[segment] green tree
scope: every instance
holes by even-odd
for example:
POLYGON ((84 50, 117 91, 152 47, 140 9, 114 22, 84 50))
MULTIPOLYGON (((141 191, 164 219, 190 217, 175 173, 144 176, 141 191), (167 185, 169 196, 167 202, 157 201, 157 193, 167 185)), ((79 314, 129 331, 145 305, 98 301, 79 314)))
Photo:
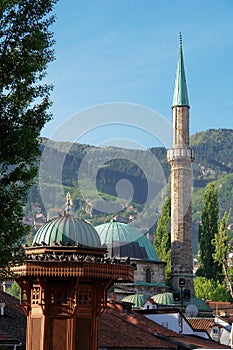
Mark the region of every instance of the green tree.
POLYGON ((51 103, 49 98, 52 87, 42 82, 45 75, 48 63, 54 59, 53 47, 53 36, 49 29, 50 25, 54 22, 54 17, 50 15, 56 0, 1 0, 0 5, 0 116, 1 120, 0 139, 0 199, 1 203, 0 220, 0 274, 3 279, 9 262, 15 263, 23 259, 23 251, 20 240, 29 230, 22 222, 23 214, 23 206, 26 200, 28 190, 37 174, 37 164, 40 153, 39 149, 40 141, 40 132, 47 121, 51 119, 48 109, 51 103))
POLYGON ((219 223, 218 231, 219 232, 215 234, 214 240, 213 238, 212 242, 215 248, 215 252, 213 254, 214 261, 220 266, 222 267, 224 274, 225 279, 224 279, 232 297, 233 297, 233 288, 232 284, 233 270, 232 266, 228 264, 228 256, 230 251, 231 253, 232 249, 232 243, 230 235, 229 237, 228 227, 230 220, 231 211, 227 212, 229 213, 225 213, 223 217, 219 223))
POLYGON ((13 296, 18 299, 20 299, 20 289, 19 285, 15 282, 12 282, 14 283, 10 286, 12 287, 7 288, 6 292, 12 296, 13 296))
POLYGON ((212 183, 207 185, 206 190, 204 197, 204 202, 202 214, 201 219, 201 223, 199 227, 199 260, 200 266, 195 275, 205 277, 208 279, 218 280, 222 281, 222 269, 214 259, 213 255, 215 251, 215 247, 212 242, 218 230, 219 205, 218 200, 218 192, 214 184, 212 183))
POLYGON ((204 277, 196 277, 194 281, 195 295, 199 298, 206 299, 204 300, 220 301, 225 302, 223 301, 228 301, 232 302, 232 298, 230 294, 229 290, 226 289, 226 286, 224 282, 221 282, 213 280, 208 279, 204 277))
POLYGON ((158 220, 157 228, 155 233, 154 242, 154 246, 157 254, 160 260, 166 262, 165 272, 165 276, 167 283, 169 283, 171 276, 171 224, 170 220, 171 216, 171 198, 167 197, 162 207, 161 214, 158 220))

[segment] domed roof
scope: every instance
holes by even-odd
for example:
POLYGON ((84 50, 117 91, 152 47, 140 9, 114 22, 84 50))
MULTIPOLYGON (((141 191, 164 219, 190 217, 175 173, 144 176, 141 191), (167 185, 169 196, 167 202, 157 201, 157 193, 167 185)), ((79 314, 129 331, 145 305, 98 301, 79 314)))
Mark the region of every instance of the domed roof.
POLYGON ((106 245, 108 249, 108 256, 113 257, 119 258, 128 257, 136 259, 154 261, 159 261, 158 257, 152 244, 140 231, 136 229, 132 226, 128 224, 122 223, 118 221, 112 221, 107 223, 99 225, 95 227, 100 237, 101 243, 106 245))
POLYGON ((77 246, 78 244, 91 247, 101 247, 101 242, 97 232, 92 225, 87 222, 83 220, 78 219, 75 217, 70 215, 66 215, 51 220, 44 224, 36 233, 34 238, 33 243, 42 244, 45 242, 48 246, 52 246, 57 243, 64 244, 64 245, 68 244, 73 246, 77 246))
POLYGON ((89 223, 87 221, 76 218, 75 216, 70 214, 71 210, 71 201, 70 196, 71 195, 67 194, 67 206, 66 211, 64 215, 51 220, 46 223, 37 231, 33 240, 33 244, 45 244, 51 246, 58 244, 65 245, 69 245, 73 246, 82 245, 96 248, 101 247, 101 242, 98 234, 94 227, 89 223))
POLYGON ((169 292, 164 292, 166 293, 160 293, 153 296, 152 297, 153 300, 159 305, 168 305, 166 306, 172 305, 174 306, 175 304, 173 296, 173 294, 169 292))
POLYGON ((211 308, 209 306, 203 299, 195 297, 191 297, 189 302, 188 303, 188 304, 192 304, 196 306, 199 312, 205 312, 209 313, 208 312, 212 313, 211 308))
POLYGON ((145 295, 141 294, 133 294, 135 295, 130 295, 123 298, 122 301, 129 302, 133 304, 132 308, 137 308, 137 309, 142 307, 147 298, 146 297, 145 295))
MULTIPOLYGON (((212 312, 208 304, 203 300, 201 298, 191 297, 190 300, 183 300, 184 306, 190 305, 194 305, 197 307, 199 315, 208 315, 212 314, 212 312)), ((153 296, 152 295, 152 299, 159 305, 168 306, 180 305, 180 300, 178 303, 174 301, 173 294, 174 293, 166 292, 164 293, 157 294, 153 296)))

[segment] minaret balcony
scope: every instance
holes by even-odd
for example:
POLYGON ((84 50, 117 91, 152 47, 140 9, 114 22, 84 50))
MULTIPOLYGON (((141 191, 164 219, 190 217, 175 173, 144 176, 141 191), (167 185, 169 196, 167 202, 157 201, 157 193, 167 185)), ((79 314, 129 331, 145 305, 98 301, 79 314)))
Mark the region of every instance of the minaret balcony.
POLYGON ((193 162, 195 158, 195 153, 193 149, 187 148, 174 148, 172 149, 168 149, 167 152, 167 159, 169 162, 175 159, 182 158, 190 158, 193 162))

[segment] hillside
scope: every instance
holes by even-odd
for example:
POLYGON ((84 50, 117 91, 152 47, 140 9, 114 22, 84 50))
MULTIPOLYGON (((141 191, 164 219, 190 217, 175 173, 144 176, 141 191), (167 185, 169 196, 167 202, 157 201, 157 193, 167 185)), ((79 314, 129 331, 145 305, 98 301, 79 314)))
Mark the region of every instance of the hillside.
MULTIPOLYGON (((75 210, 79 216, 86 218, 96 224, 104 221, 112 216, 108 204, 114 202, 121 207, 118 213, 123 218, 140 215, 147 220, 147 215, 151 214, 155 219, 160 213, 150 213, 151 202, 148 206, 148 194, 153 189, 159 198, 163 186, 169 183, 170 167, 166 159, 166 149, 161 147, 153 148, 147 151, 137 150, 129 150, 112 147, 100 148, 87 145, 73 144, 62 142, 53 142, 43 139, 42 150, 46 149, 51 161, 46 163, 43 169, 43 182, 39 185, 38 180, 29 192, 26 216, 32 218, 35 213, 35 207, 37 207, 37 215, 41 214, 45 215, 48 208, 64 208, 64 193, 71 191, 75 210), (99 201, 104 200, 107 206, 106 212, 100 212, 96 209, 99 201), (43 187, 47 202, 45 207, 40 195, 40 187, 43 187), (117 191, 120 191, 121 201, 116 201, 117 191), (59 179, 59 166, 62 167, 62 179, 59 179), (92 186, 88 179, 95 183, 98 191, 92 186), (78 185, 78 178, 82 172, 82 178, 78 185), (95 200, 98 193, 99 199, 95 200), (80 191, 80 184, 83 190, 80 191)), ((221 214, 233 207, 233 130, 225 129, 196 133, 191 138, 191 147, 195 149, 196 158, 193 167, 193 221, 200 221, 204 191, 208 182, 216 181, 219 191, 219 198, 221 214)))
POLYGON ((191 147, 195 149, 196 157, 193 167, 193 174, 195 183, 193 187, 201 187, 205 186, 206 182, 213 180, 217 180, 218 178, 233 172, 233 130, 227 129, 222 129, 216 130, 212 129, 205 132, 197 133, 191 137, 190 144, 191 142, 191 147))

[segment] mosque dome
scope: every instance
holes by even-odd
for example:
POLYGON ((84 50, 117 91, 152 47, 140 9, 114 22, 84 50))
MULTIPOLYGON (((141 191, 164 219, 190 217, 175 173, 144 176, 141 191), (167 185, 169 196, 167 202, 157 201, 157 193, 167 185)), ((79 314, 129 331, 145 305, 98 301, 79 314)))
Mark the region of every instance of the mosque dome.
POLYGON ((174 306, 175 304, 173 296, 173 293, 169 292, 164 292, 166 293, 160 293, 153 296, 152 295, 152 299, 159 305, 168 306, 174 306))
MULTIPOLYGON (((212 312, 209 306, 203 299, 194 297, 191 297, 190 300, 183 300, 183 304, 185 308, 186 306, 190 305, 194 305, 197 308, 199 316, 208 317, 212 315, 212 312)), ((173 293, 169 292, 168 292, 157 294, 151 297, 159 306, 170 306, 172 307, 180 305, 180 300, 179 302, 175 302, 173 297, 173 293)))
POLYGON ((195 305, 198 310, 199 316, 208 316, 212 315, 212 311, 208 304, 203 299, 195 297, 191 297, 189 302, 186 304, 185 305, 189 304, 194 305, 195 305))
POLYGON ((130 295, 123 298, 122 301, 131 303, 133 304, 132 308, 137 308, 137 309, 142 307, 144 303, 147 299, 147 297, 145 295, 141 294, 132 294, 134 295, 130 295))
POLYGON ((64 214, 45 223, 36 233, 32 244, 37 245, 35 244, 41 245, 45 244, 49 246, 53 246, 58 244, 63 245, 67 245, 74 246, 81 245, 89 247, 97 248, 101 248, 101 242, 98 234, 94 227, 91 224, 84 220, 79 219, 71 214, 71 201, 70 196, 71 195, 67 194, 67 205, 66 210, 64 214))
POLYGON ((103 224, 96 226, 95 228, 98 233, 100 237, 101 243, 103 245, 105 244, 108 250, 108 255, 111 257, 120 258, 129 257, 135 259, 158 262, 159 260, 156 253, 154 248, 150 241, 138 230, 132 226, 118 221, 113 221, 103 224))

